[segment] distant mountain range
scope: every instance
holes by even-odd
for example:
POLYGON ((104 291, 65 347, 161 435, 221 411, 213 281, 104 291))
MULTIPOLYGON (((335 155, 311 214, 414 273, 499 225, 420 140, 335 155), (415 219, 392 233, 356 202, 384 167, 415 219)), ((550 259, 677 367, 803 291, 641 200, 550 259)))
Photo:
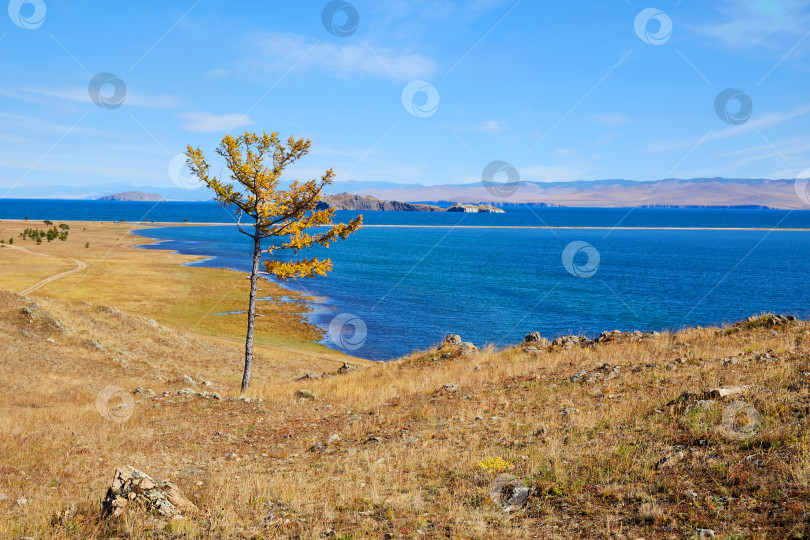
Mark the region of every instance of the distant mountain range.
POLYGON ((129 191, 125 192, 100 197, 97 200, 103 201, 148 201, 152 202, 163 201, 167 200, 159 194, 151 193, 145 193, 138 191, 129 191))
MULTIPOLYGON (((329 191, 330 195, 345 193, 375 197, 384 201, 397 201, 413 203, 429 203, 439 201, 454 203, 489 203, 494 205, 532 203, 557 206, 598 207, 661 206, 764 207, 791 209, 810 209, 809 205, 797 193, 795 180, 708 178, 690 179, 667 179, 651 181, 638 181, 619 179, 561 182, 542 182, 522 181, 517 184, 485 187, 482 183, 425 185, 412 183, 407 184, 379 181, 352 181, 336 182, 329 191)), ((16 187, 3 198, 46 198, 95 199, 113 193, 136 191, 157 194, 168 200, 197 201, 210 200, 211 194, 205 187, 194 190, 153 186, 138 186, 122 183, 92 186, 16 187)))

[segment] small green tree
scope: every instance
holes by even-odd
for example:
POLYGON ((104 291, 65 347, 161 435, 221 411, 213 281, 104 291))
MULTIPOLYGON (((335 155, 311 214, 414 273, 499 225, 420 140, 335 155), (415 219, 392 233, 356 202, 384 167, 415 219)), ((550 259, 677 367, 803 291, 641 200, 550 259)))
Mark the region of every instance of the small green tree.
POLYGON ((312 258, 280 260, 271 256, 279 252, 290 251, 294 257, 301 251, 317 246, 328 247, 334 240, 346 238, 362 226, 362 215, 347 224, 333 222, 334 209, 317 209, 324 188, 332 183, 335 174, 331 168, 318 180, 292 181, 287 189, 280 189, 279 185, 284 169, 309 153, 310 140, 289 138, 285 144, 281 142, 277 133, 259 135, 247 132, 236 138, 226 134, 216 151, 224 160, 229 173, 229 183, 210 174, 211 167, 200 149, 189 146, 186 153, 188 165, 192 173, 214 192, 214 199, 223 206, 236 212, 238 231, 252 239, 253 246, 244 370, 241 388, 245 391, 251 383, 257 287, 261 257, 264 252, 272 257, 264 262, 265 273, 284 280, 327 274, 332 268, 331 260, 312 258), (277 239, 271 246, 263 249, 260 241, 270 238, 277 239), (249 221, 252 227, 242 224, 243 219, 249 221))

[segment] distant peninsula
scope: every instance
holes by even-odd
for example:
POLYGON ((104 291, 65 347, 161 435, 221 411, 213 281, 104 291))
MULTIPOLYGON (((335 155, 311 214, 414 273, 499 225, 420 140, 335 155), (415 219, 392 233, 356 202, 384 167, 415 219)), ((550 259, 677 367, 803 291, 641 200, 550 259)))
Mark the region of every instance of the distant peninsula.
POLYGON ((157 202, 166 201, 166 199, 159 194, 151 193, 145 193, 137 191, 127 191, 122 193, 112 194, 98 198, 99 201, 140 201, 157 202))
POLYGON ((318 204, 318 209, 322 209, 331 208, 336 210, 387 211, 420 211, 424 212, 445 211, 441 207, 433 205, 380 200, 372 196, 363 196, 345 193, 324 197, 318 204))

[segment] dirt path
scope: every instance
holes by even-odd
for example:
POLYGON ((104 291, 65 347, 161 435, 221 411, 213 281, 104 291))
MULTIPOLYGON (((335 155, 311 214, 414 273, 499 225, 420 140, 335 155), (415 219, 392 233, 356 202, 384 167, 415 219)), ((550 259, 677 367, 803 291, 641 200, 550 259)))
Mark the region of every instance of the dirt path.
MULTIPOLYGON (((87 264, 77 259, 73 258, 72 259, 76 264, 76 268, 53 275, 20 292, 20 294, 25 295, 29 294, 44 286, 56 280, 76 272, 83 270, 87 268, 87 264)), ((22 251, 29 254, 50 257, 54 257, 54 255, 34 252, 21 247, 10 245, 6 245, 8 247, 22 251)))
POLYGON ((20 292, 20 294, 25 295, 35 291, 41 287, 56 280, 76 272, 86 269, 87 264, 77 259, 71 259, 77 264, 76 268, 60 273, 45 279, 34 285, 20 292))

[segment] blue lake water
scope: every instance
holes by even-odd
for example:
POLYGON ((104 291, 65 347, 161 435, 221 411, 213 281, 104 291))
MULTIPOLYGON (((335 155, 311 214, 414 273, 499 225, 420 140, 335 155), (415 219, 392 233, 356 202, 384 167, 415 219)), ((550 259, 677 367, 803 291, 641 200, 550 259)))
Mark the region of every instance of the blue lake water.
MULTIPOLYGON (((578 208, 507 207, 506 214, 484 214, 401 212, 364 212, 366 224, 454 225, 573 226, 610 227, 616 226, 639 227, 749 227, 810 228, 810 210, 796 211, 739 209, 578 208)), ((0 219, 18 219, 45 220, 130 221, 221 223, 234 223, 235 219, 230 211, 212 202, 135 202, 31 199, 0 199, 0 219)), ((345 211, 337 214, 342 220, 358 213, 345 211)))
MULTIPOLYGON (((446 333, 456 333, 478 345, 493 343, 501 346, 519 342, 527 332, 538 331, 548 337, 573 333, 596 334, 604 330, 660 330, 735 321, 766 310, 810 318, 809 274, 810 232, 798 231, 527 229, 498 229, 485 226, 537 226, 608 227, 618 224, 630 227, 753 227, 810 228, 810 211, 679 209, 508 208, 506 214, 472 214, 365 212, 365 224, 434 225, 428 228, 368 227, 317 255, 331 257, 335 270, 326 277, 292 282, 286 286, 323 298, 314 320, 327 328, 337 315, 351 314, 350 332, 360 320, 366 331, 341 343, 326 343, 367 359, 391 359, 439 342, 446 333), (566 246, 589 246, 564 260, 566 246), (446 228, 450 225, 480 226, 476 228, 446 228)), ((233 222, 227 211, 210 203, 134 203, 83 201, 0 201, 1 218, 62 219, 233 222)), ((151 247, 211 257, 195 264, 249 271, 250 241, 232 226, 141 229, 137 234, 165 241, 151 247)), ((337 212, 337 219, 345 221, 357 213, 337 212)))

